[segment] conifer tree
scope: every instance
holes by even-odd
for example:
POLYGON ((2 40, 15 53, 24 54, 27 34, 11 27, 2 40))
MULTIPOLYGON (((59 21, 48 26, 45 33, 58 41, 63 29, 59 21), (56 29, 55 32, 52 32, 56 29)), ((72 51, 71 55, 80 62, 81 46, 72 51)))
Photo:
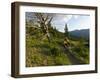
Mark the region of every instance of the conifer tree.
POLYGON ((64 28, 65 32, 65 36, 68 37, 69 36, 68 27, 66 23, 65 26, 65 30, 64 28))

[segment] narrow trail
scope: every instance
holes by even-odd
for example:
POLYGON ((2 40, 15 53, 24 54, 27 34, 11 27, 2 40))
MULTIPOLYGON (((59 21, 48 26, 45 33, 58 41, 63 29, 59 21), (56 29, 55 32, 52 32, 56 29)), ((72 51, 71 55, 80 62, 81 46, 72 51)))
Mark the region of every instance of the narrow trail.
POLYGON ((83 62, 83 61, 78 59, 74 56, 72 52, 71 52, 67 49, 64 50, 67 55, 72 65, 85 64, 85 62, 83 62), (66 53, 66 52, 67 52, 68 53, 66 53))

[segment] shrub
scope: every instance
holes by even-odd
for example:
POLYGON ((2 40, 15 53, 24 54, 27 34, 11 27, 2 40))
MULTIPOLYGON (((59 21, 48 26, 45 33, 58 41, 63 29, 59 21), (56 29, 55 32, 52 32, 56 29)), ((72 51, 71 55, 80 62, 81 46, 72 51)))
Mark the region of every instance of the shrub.
POLYGON ((51 54, 55 56, 59 55, 61 52, 60 48, 53 45, 53 46, 50 47, 51 54))
POLYGON ((55 57, 55 64, 58 65, 66 65, 71 64, 69 58, 68 60, 68 56, 64 53, 60 53, 60 55, 55 57))

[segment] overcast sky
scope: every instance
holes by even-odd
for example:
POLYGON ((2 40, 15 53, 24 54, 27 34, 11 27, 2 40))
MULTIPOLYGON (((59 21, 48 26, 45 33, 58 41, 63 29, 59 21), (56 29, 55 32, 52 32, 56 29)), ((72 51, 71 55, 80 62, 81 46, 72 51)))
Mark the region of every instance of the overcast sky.
MULTIPOLYGON (((45 13, 51 15, 52 16, 53 14, 53 18, 52 22, 51 22, 54 27, 57 27, 55 28, 62 32, 64 32, 65 24, 69 25, 68 26, 68 30, 70 31, 84 29, 89 29, 90 27, 90 16, 88 15, 80 15, 72 14, 74 15, 68 14, 59 14, 49 13, 45 13)), ((34 13, 32 12, 26 12, 26 18, 27 20, 30 19, 34 19, 32 20, 36 19, 34 17, 34 13)))

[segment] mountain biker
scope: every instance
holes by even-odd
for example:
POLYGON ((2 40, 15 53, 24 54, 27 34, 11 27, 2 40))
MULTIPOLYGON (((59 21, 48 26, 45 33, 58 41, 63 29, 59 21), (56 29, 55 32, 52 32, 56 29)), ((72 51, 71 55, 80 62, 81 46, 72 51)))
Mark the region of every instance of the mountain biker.
POLYGON ((68 49, 69 45, 70 47, 70 42, 68 38, 66 37, 64 40, 64 47, 68 49))

